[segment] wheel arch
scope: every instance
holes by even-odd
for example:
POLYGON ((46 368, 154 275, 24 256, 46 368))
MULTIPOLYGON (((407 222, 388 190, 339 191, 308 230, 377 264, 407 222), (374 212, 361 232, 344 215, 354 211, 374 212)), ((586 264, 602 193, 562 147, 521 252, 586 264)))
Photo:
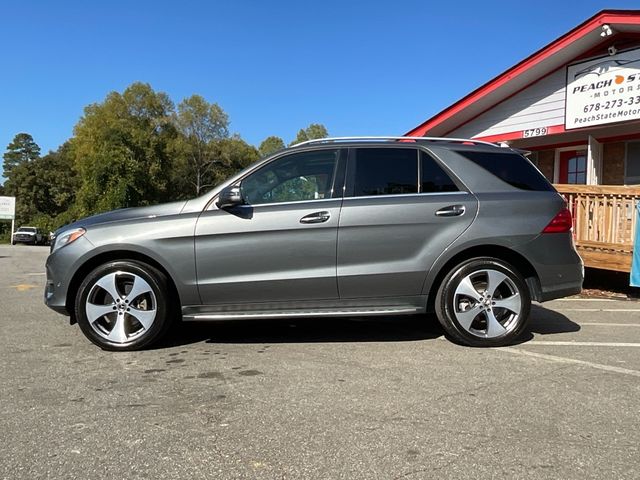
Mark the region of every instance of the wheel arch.
POLYGON ((71 317, 71 324, 76 323, 74 312, 74 304, 77 292, 85 277, 98 266, 108 262, 132 260, 147 264, 163 273, 167 280, 167 284, 170 290, 170 294, 181 304, 180 296, 176 285, 172 277, 164 266, 156 260, 149 256, 142 253, 130 250, 115 250, 100 253, 86 260, 75 272, 69 284, 66 295, 65 306, 71 317))
POLYGON ((467 248, 455 254, 433 273, 427 277, 425 284, 425 291, 427 295, 427 311, 433 312, 437 290, 446 275, 457 265, 466 260, 477 257, 492 257, 506 262, 513 266, 523 276, 531 294, 533 300, 540 301, 541 297, 541 292, 540 281, 537 272, 531 263, 521 254, 507 247, 496 245, 480 245, 467 248))

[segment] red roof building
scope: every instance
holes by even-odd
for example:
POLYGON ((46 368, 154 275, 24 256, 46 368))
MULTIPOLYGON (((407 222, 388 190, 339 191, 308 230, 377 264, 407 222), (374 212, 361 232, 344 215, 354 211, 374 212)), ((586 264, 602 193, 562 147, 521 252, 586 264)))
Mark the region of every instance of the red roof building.
POLYGON ((636 223, 635 205, 640 199, 640 10, 603 10, 410 131, 405 135, 471 138, 501 143, 531 151, 530 158, 566 198, 574 216, 574 231, 580 252, 587 266, 629 271, 636 223))
POLYGON ((444 136, 481 139, 496 142, 505 142, 510 145, 534 151, 533 159, 548 178, 556 183, 624 185, 640 184, 640 10, 604 10, 493 79, 407 133, 414 136, 444 136))

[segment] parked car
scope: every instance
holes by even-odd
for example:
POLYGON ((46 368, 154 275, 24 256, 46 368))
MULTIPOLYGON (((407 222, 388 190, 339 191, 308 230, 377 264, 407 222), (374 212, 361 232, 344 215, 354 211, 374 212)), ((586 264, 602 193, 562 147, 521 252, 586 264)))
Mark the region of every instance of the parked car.
POLYGON ((532 163, 517 151, 474 140, 383 137, 379 139, 324 139, 301 143, 255 163, 210 192, 196 199, 149 207, 121 209, 80 220, 57 231, 46 263, 47 279, 45 302, 50 308, 72 317, 91 341, 106 350, 136 350, 158 341, 179 316, 188 321, 278 318, 422 314, 433 311, 451 339, 471 346, 497 346, 511 343, 525 330, 532 300, 545 301, 581 292, 583 265, 573 245, 571 216, 563 199, 532 163))
POLYGON ((46 238, 37 227, 24 226, 17 229, 17 231, 13 234, 11 243, 14 245, 17 243, 22 243, 34 245, 44 245, 46 242, 46 238))

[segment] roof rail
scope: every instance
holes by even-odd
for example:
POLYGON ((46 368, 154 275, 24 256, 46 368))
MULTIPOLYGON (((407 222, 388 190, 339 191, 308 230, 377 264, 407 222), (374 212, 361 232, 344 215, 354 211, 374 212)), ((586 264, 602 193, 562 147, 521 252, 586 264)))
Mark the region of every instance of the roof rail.
POLYGON ((391 140, 395 141, 400 140, 429 141, 451 143, 469 143, 481 145, 502 146, 494 143, 473 139, 438 137, 426 137, 404 136, 353 136, 351 137, 331 137, 315 139, 304 141, 291 146, 294 147, 316 143, 344 142, 351 141, 357 141, 361 140, 368 141, 391 140))

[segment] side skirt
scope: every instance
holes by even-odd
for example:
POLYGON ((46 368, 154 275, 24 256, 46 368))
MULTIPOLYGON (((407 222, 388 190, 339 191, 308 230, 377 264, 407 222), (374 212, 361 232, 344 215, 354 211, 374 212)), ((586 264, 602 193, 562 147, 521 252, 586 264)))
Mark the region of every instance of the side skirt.
POLYGON ((187 306, 182 309, 183 321, 205 321, 272 318, 313 317, 373 316, 378 315, 406 315, 424 313, 426 309, 426 297, 422 296, 390 298, 333 300, 306 302, 281 302, 248 304, 187 306))

